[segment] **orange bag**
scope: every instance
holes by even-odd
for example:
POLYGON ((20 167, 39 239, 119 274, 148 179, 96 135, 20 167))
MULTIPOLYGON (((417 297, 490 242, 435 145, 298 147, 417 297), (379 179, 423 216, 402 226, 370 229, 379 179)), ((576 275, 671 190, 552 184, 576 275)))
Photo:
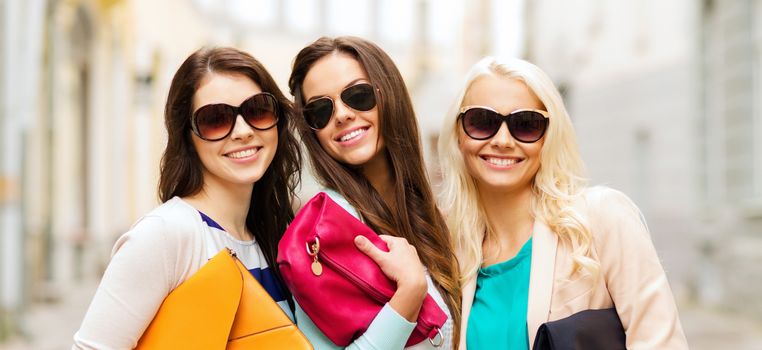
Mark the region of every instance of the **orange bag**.
POLYGON ((223 249, 192 276, 169 294, 163 302, 154 318, 140 339, 136 349, 259 349, 313 349, 309 342, 270 296, 229 249, 223 249))

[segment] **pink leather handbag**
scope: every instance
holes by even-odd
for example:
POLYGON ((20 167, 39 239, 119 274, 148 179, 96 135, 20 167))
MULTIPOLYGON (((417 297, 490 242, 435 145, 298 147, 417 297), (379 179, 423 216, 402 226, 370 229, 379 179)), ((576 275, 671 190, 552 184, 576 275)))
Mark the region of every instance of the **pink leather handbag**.
MULTIPOLYGON (((325 193, 321 192, 307 202, 289 226, 279 244, 278 264, 286 284, 304 311, 321 331, 338 346, 346 346, 363 334, 384 305, 393 295, 396 289, 395 283, 387 278, 375 262, 355 247, 354 240, 355 235, 363 235, 379 248, 388 252, 386 244, 368 227, 336 203, 325 193)), ((431 296, 427 294, 420 311, 416 326, 405 346, 413 345, 428 339, 435 347, 444 342, 440 329, 448 318, 431 296)))

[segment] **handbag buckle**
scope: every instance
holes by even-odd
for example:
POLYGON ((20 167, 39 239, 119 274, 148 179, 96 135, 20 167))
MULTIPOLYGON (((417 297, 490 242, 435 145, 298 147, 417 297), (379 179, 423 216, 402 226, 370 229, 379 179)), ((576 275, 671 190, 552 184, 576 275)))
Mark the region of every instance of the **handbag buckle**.
POLYGON ((319 239, 316 235, 315 242, 311 244, 309 242, 305 242, 306 247, 308 255, 313 256, 313 261, 311 265, 311 270, 315 276, 320 276, 323 270, 322 265, 318 260, 318 255, 320 248, 320 244, 319 239))
POLYGON ((436 348, 440 348, 443 345, 444 341, 444 337, 441 332, 439 328, 436 328, 437 334, 432 338, 428 338, 430 344, 436 348), (438 338, 438 342, 436 343, 433 341, 438 338))

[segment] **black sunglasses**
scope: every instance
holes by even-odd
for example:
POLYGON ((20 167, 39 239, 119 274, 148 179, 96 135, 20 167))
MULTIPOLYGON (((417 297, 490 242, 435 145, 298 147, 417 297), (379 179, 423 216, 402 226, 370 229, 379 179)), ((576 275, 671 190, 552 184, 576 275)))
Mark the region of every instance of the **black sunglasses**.
POLYGON ((221 140, 228 136, 235 127, 237 116, 241 115, 246 123, 251 127, 257 130, 267 130, 277 125, 279 112, 277 100, 271 93, 263 92, 254 95, 248 98, 237 107, 226 104, 211 104, 205 105, 200 108, 192 115, 191 122, 192 131, 200 138, 207 141, 216 141, 221 140))
POLYGON ((465 106, 460 111, 459 118, 461 119, 464 132, 473 139, 478 140, 485 140, 491 138, 497 134, 503 123, 507 124, 509 132, 514 139, 524 143, 532 143, 537 141, 542 138, 547 128, 549 121, 548 114, 546 111, 531 109, 524 109, 515 111, 507 115, 502 115, 496 111, 488 107, 476 106, 465 106))
MULTIPOLYGON (((359 111, 368 111, 376 107, 377 102, 375 92, 376 88, 367 83, 360 83, 346 88, 341 92, 340 97, 344 104, 353 109, 359 111)), ((304 106, 303 112, 307 125, 316 130, 324 128, 330 120, 334 112, 334 100, 326 95, 317 99, 311 101, 304 106)))

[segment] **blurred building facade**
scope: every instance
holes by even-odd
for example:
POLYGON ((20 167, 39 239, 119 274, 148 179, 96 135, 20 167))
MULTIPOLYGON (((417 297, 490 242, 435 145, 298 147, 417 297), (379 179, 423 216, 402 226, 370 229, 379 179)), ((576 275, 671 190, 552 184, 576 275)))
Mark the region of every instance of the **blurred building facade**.
POLYGON ((55 301, 65 295, 71 286, 101 270, 115 231, 128 227, 139 208, 153 201, 150 186, 153 169, 140 166, 141 158, 158 159, 153 150, 158 149, 161 135, 148 128, 136 130, 151 115, 145 100, 151 98, 151 88, 141 86, 140 74, 146 74, 146 68, 137 70, 133 53, 135 33, 129 29, 131 3, 115 1, 11 1, 5 2, 2 24, 7 30, 3 43, 6 62, 3 68, 3 131, 12 135, 13 144, 5 143, 2 152, 18 156, 4 158, 5 177, 15 195, 5 199, 3 253, 0 263, 3 274, 3 309, 5 333, 17 333, 18 320, 26 306, 36 302, 55 301))
POLYGON ((527 57, 550 74, 565 94, 567 105, 578 133, 581 150, 593 182, 609 184, 630 194, 643 211, 675 292, 701 303, 734 310, 762 320, 762 300, 758 294, 762 270, 762 176, 762 53, 762 0, 657 1, 649 0, 620 3, 592 0, 571 3, 561 0, 538 0, 527 3, 527 57))
POLYGON ((19 327, 25 309, 36 303, 56 302, 85 279, 99 278, 109 259, 112 243, 141 215, 157 204, 156 189, 159 159, 164 146, 163 105, 172 74, 186 56, 205 44, 236 45, 233 29, 205 17, 196 4, 185 0, 154 1, 102 0, 10 0, 3 3, 2 21, 3 33, 2 127, 4 140, 2 151, 2 232, 0 267, 2 305, 0 341, 10 334, 24 332, 19 327))
MULTIPOLYGON (((163 107, 173 72, 190 53, 204 45, 231 45, 246 50, 262 61, 285 91, 292 60, 298 50, 321 35, 358 35, 379 43, 394 59, 407 82, 420 119, 427 159, 433 165, 433 146, 440 123, 468 67, 485 53, 516 55, 520 22, 505 26, 496 10, 510 11, 520 0, 441 1, 375 0, 342 1, 336 0, 161 0, 5 0, 0 6, 0 127, 1 138, 0 161, 0 344, 14 334, 24 333, 24 312, 33 306, 59 302, 85 280, 99 279, 110 257, 111 244, 141 215, 157 205, 158 164, 166 139, 163 122, 163 107)), ((302 190, 306 197, 318 189, 307 170, 302 190)), ((508 11, 518 18, 520 12, 508 11)))

